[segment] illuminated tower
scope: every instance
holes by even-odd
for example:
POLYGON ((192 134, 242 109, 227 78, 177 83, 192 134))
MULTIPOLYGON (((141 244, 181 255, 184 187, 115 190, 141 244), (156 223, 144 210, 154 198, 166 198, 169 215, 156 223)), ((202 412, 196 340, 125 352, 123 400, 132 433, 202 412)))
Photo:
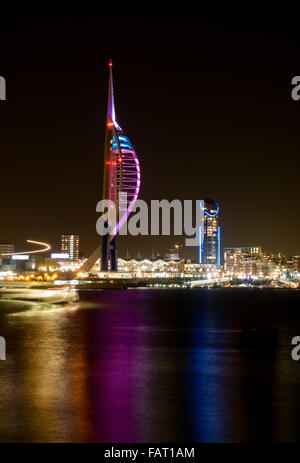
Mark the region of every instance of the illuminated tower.
POLYGON ((110 230, 110 235, 106 235, 102 237, 102 245, 101 270, 106 271, 106 270, 117 271, 117 234, 122 225, 126 220, 131 211, 138 196, 140 185, 140 171, 139 162, 133 147, 130 141, 126 136, 116 120, 114 97, 112 69, 112 61, 109 62, 109 87, 105 142, 104 165, 103 199, 109 199, 115 203, 117 214, 117 225, 112 230, 112 221, 108 216, 108 226, 110 230))
POLYGON ((211 199, 205 199, 202 203, 201 207, 202 207, 204 214, 203 220, 203 224, 200 228, 199 232, 199 264, 208 264, 221 265, 221 230, 218 224, 219 205, 215 201, 211 199))
MULTIPOLYGON (((109 63, 109 80, 108 99, 105 140, 104 159, 103 200, 110 200, 114 202, 116 211, 116 224, 112 214, 109 209, 106 225, 110 233, 103 236, 101 246, 101 271, 117 271, 117 235, 122 226, 126 221, 133 208, 139 194, 141 177, 139 162, 133 146, 116 120, 114 97, 112 67, 112 60, 109 63)), ((88 272, 100 256, 100 247, 98 247, 90 257, 86 263, 82 268, 82 271, 88 272)))

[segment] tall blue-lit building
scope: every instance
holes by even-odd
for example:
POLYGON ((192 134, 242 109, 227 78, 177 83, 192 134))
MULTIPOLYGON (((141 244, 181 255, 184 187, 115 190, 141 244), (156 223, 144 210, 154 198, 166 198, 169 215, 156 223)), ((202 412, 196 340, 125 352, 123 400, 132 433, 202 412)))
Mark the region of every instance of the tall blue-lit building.
POLYGON ((206 199, 201 202, 201 207, 203 211, 204 215, 203 219, 203 223, 199 230, 199 263, 202 264, 221 265, 221 230, 218 224, 219 211, 220 209, 218 204, 212 199, 206 199))

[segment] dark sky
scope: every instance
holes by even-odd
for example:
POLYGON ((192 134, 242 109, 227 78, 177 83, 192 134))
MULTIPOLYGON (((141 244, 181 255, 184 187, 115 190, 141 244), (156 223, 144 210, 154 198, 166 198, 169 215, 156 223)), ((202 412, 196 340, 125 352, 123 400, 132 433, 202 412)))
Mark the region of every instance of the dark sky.
MULTIPOLYGON (((195 15, 171 17, 163 14, 155 16, 110 16, 84 11, 80 14, 41 15, 3 14, 0 20, 0 74, 7 80, 7 102, 0 101, 1 204, 0 239, 13 239, 21 251, 26 239, 45 241, 57 246, 60 232, 80 233, 82 250, 86 256, 97 245, 99 238, 95 231, 97 201, 101 199, 104 139, 108 76, 108 59, 112 57, 114 64, 114 82, 118 121, 134 145, 140 159, 142 174, 141 199, 200 199, 211 197, 220 203, 223 246, 232 246, 261 244, 267 249, 290 254, 300 254, 298 193, 299 189, 300 103, 291 99, 292 77, 300 74, 300 54, 299 13, 270 10, 236 10, 229 8, 223 11, 201 11, 195 15)), ((135 256, 138 247, 143 257, 150 256, 152 248, 161 252, 177 241, 176 237, 120 239, 120 256, 124 255, 128 245, 130 255, 135 256)), ((197 249, 182 250, 183 256, 196 258, 197 249)))

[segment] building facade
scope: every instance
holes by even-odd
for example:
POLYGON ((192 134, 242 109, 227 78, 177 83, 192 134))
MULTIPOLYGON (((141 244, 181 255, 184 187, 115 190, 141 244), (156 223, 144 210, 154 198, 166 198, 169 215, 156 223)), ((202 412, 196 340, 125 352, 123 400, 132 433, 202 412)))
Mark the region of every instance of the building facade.
POLYGON ((2 254, 13 254, 15 249, 15 245, 13 242, 9 241, 0 241, 0 258, 2 254))
POLYGON ((224 270, 226 274, 234 275, 242 272, 242 264, 245 258, 251 259, 261 257, 263 252, 262 246, 250 246, 248 247, 238 247, 224 248, 224 270))
POLYGON ((71 234, 62 234, 61 237, 61 252, 63 253, 67 253, 69 256, 69 260, 78 260, 79 258, 79 235, 71 234))
POLYGON ((298 279, 299 271, 297 256, 290 256, 288 257, 280 253, 267 252, 263 250, 262 246, 252 246, 248 247, 224 248, 224 272, 226 276, 242 279, 276 280, 293 279, 298 279))
POLYGON ((203 220, 203 224, 199 230, 199 263, 207 265, 221 265, 221 231, 220 227, 218 223, 219 211, 219 206, 214 200, 210 199, 206 199, 202 202, 201 207, 204 213, 203 220))

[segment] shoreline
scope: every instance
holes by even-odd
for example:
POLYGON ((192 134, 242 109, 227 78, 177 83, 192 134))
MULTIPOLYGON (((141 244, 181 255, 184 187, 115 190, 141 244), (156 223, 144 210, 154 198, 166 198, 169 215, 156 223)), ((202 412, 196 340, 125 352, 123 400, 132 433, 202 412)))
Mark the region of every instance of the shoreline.
POLYGON ((29 282, 5 280, 0 281, 0 288, 10 288, 47 289, 52 288, 61 289, 65 288, 67 289, 71 287, 77 290, 94 290, 117 289, 121 290, 134 289, 204 289, 234 289, 238 288, 243 289, 293 289, 295 290, 300 289, 298 285, 274 283, 260 282, 251 283, 242 281, 230 284, 206 283, 201 283, 201 280, 190 280, 186 281, 181 279, 168 280, 164 279, 114 279, 102 280, 56 280, 55 282, 27 281, 29 282))

